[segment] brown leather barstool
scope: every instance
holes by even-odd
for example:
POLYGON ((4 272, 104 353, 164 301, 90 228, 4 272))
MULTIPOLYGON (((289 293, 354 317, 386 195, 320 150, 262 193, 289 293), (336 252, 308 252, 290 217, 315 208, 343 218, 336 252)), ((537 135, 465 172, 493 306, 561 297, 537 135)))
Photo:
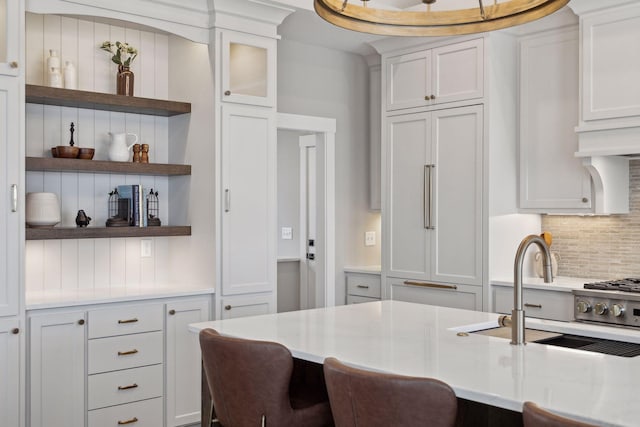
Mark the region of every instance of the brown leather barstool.
POLYGON ((314 377, 309 365, 301 362, 295 364, 298 369, 294 370, 294 360, 289 350, 280 344, 272 342, 248 340, 222 336, 214 329, 205 329, 200 332, 200 342, 204 371, 218 422, 224 427, 293 426, 318 427, 334 425, 320 366, 316 364, 316 371, 320 373, 314 377))
POLYGON ((402 376, 372 372, 346 366, 333 357, 324 360, 324 372, 332 411, 336 427, 375 427, 379 426, 410 427, 418 426, 425 427, 451 427, 455 425, 457 410, 457 399, 455 393, 446 383, 433 379, 402 376))
POLYGON ((522 411, 524 427, 597 427, 597 426, 557 415, 541 408, 532 402, 525 402, 523 406, 523 411, 522 411))

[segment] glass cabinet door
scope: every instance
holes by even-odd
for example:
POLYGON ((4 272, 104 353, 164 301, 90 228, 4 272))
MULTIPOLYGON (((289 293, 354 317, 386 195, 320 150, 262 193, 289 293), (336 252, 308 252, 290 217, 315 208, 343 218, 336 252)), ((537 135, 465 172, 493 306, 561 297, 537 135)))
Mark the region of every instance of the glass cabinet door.
POLYGON ((275 51, 276 43, 274 39, 228 31, 224 31, 222 35, 222 101, 267 106, 275 106, 275 51))
POLYGON ((18 75, 18 62, 20 45, 19 40, 20 0, 0 0, 0 74, 11 75, 18 75))

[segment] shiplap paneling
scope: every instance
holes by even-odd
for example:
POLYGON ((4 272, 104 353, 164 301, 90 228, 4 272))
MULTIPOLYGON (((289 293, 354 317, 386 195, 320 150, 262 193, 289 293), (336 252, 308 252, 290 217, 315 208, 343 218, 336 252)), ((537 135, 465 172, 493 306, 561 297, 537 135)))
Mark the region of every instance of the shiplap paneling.
MULTIPOLYGON (((48 83, 46 61, 50 49, 57 49, 63 68, 66 61, 72 62, 77 69, 78 89, 100 92, 115 93, 117 65, 110 61, 110 55, 98 48, 106 40, 127 42, 139 49, 140 54, 133 63, 132 69, 135 74, 134 96, 168 99, 168 85, 169 39, 167 35, 68 17, 27 13, 26 18, 26 83, 41 85, 48 83)), ((169 277, 167 269, 170 249, 170 238, 152 238, 152 257, 142 259, 140 238, 28 241, 26 245, 26 285, 28 291, 81 288, 162 286, 162 280, 169 277)), ((131 132, 138 135, 140 143, 147 143, 150 147, 149 158, 152 163, 169 163, 168 118, 64 107, 26 104, 26 156, 50 156, 50 147, 68 144, 70 122, 75 124, 74 140, 77 146, 95 148, 95 160, 108 160, 109 133, 131 132)), ((108 193, 119 184, 142 184, 159 192, 160 216, 164 226, 171 224, 167 202, 169 198, 168 177, 44 172, 27 172, 26 181, 27 192, 46 191, 58 194, 61 206, 62 226, 75 226, 75 217, 79 209, 83 209, 92 219, 91 225, 103 226, 107 218, 108 193)))

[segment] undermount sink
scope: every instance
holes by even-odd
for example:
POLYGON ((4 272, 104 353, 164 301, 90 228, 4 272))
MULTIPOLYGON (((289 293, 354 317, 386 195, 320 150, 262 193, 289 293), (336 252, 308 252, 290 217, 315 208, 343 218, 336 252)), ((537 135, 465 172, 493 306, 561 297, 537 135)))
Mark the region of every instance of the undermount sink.
MULTIPOLYGON (((525 331, 526 340, 529 342, 579 350, 606 354, 624 357, 633 357, 640 356, 640 344, 611 340, 551 332, 527 328, 525 331)), ((468 331, 470 333, 507 339, 511 339, 511 327, 500 326, 468 331)))

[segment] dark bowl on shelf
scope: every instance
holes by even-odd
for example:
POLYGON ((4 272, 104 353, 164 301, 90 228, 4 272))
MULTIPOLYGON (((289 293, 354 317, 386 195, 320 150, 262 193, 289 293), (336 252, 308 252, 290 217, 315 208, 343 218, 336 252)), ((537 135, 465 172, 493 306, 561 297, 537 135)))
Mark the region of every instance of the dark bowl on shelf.
POLYGON ((56 157, 65 158, 77 158, 80 150, 79 147, 71 146, 58 146, 54 148, 57 155, 57 156, 53 155, 56 157))
POLYGON ((80 159, 87 159, 91 160, 94 156, 95 150, 94 148, 79 148, 79 152, 78 157, 80 159))
POLYGON ((56 158, 58 157, 57 148, 58 147, 52 147, 51 149, 52 157, 56 158))

